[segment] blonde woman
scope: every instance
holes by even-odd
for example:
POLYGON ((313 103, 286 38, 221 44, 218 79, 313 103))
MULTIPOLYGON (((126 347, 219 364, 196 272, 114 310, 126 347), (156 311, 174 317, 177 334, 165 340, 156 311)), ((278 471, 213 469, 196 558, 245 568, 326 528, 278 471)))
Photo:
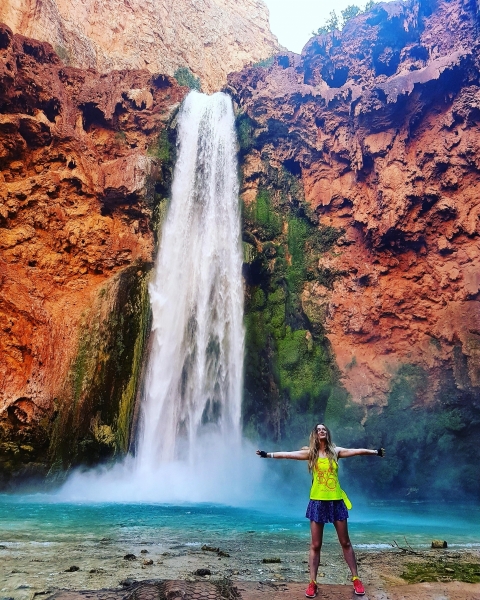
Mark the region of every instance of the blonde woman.
POLYGON ((347 449, 336 446, 332 441, 329 429, 323 424, 317 424, 311 432, 309 446, 297 451, 287 452, 268 452, 257 450, 257 454, 263 458, 307 460, 309 470, 312 474, 312 485, 310 493, 310 501, 307 508, 306 517, 310 519, 311 529, 311 539, 309 559, 310 582, 305 593, 306 597, 312 598, 317 595, 318 588, 316 579, 318 570, 325 523, 333 523, 347 564, 351 572, 355 595, 364 595, 365 591, 362 583, 358 576, 355 554, 349 538, 347 522, 348 516, 348 509, 352 507, 350 502, 340 486, 338 478, 338 459, 361 455, 367 455, 383 457, 385 453, 383 448, 375 449, 347 449))

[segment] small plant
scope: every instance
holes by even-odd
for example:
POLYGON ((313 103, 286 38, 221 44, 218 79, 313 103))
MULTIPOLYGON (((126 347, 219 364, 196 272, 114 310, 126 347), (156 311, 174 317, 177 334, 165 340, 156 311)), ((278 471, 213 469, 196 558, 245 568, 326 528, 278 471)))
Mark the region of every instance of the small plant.
POLYGON ((273 55, 257 62, 253 63, 252 67, 256 68, 259 67, 266 68, 271 67, 274 62, 274 60, 275 56, 273 55))
POLYGON ((55 52, 65 65, 69 65, 71 61, 70 53, 69 52, 64 46, 60 45, 56 45, 55 48, 55 52))
POLYGON ((195 77, 194 75, 188 67, 178 67, 174 74, 174 77, 179 84, 179 85, 183 86, 199 91, 201 90, 201 83, 200 78, 195 77))
POLYGON ((157 158, 163 162, 167 162, 170 160, 171 154, 172 149, 171 144, 168 138, 168 133, 166 129, 163 129, 160 134, 156 141, 148 147, 147 151, 148 155, 157 158))
POLYGON ((115 133, 115 141, 119 144, 125 144, 127 143, 126 136, 125 132, 120 130, 115 133))

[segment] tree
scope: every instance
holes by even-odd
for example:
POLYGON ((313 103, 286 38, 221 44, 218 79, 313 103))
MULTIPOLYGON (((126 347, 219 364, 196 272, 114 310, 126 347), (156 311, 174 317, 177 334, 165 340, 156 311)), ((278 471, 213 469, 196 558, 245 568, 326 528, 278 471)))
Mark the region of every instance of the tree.
POLYGON ((329 33, 339 29, 339 20, 335 10, 332 10, 327 21, 323 26, 319 27, 318 31, 316 35, 320 35, 329 33))
POLYGON ((350 5, 345 9, 341 11, 341 23, 335 11, 331 11, 329 17, 323 26, 320 26, 317 31, 312 32, 313 35, 324 35, 343 28, 348 21, 353 18, 362 13, 370 11, 372 7, 376 4, 376 0, 368 0, 363 10, 358 5, 350 5))
POLYGON ((355 5, 348 5, 347 8, 341 11, 342 18, 343 22, 343 27, 346 23, 346 22, 358 15, 361 11, 360 7, 359 7, 355 5))

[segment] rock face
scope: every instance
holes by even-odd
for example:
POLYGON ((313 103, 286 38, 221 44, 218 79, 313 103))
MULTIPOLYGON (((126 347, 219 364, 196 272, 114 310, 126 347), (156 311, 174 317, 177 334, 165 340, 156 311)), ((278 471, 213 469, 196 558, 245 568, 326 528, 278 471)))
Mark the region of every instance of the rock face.
POLYGON ((56 460, 66 465, 79 460, 94 461, 109 453, 126 449, 148 324, 147 274, 152 265, 155 230, 165 203, 170 145, 167 135, 167 125, 187 90, 166 76, 153 76, 147 71, 113 71, 106 75, 64 66, 48 44, 13 34, 7 26, 0 29, 0 334, 2 386, 0 394, 0 452, 3 477, 29 462, 32 471, 56 460))
POLYGON ((278 42, 269 29, 267 9, 262 0, 200 0, 194 2, 190 0, 131 0, 127 3, 122 0, 71 2, 67 0, 5 0, 0 7, 0 19, 18 33, 51 43, 66 65, 84 68, 92 68, 104 73, 113 69, 146 69, 153 73, 165 73, 172 76, 179 67, 188 67, 201 81, 204 91, 214 92, 225 83, 227 74, 238 70, 248 63, 265 59, 278 49, 278 42))
MULTIPOLYGON (((406 405, 438 419, 444 407, 444 429, 427 419, 413 436, 426 436, 430 422, 434 441, 446 434, 453 449, 459 437, 478 436, 480 385, 480 207, 477 199, 480 182, 480 95, 477 5, 462 1, 413 0, 378 5, 348 23, 343 31, 311 39, 301 56, 289 53, 278 56, 270 68, 250 68, 229 76, 229 88, 239 107, 238 123, 243 156, 243 197, 247 219, 245 234, 249 260, 248 348, 255 348, 256 364, 247 363, 247 416, 258 429, 258 415, 253 398, 263 396, 271 405, 263 419, 277 422, 273 429, 282 435, 282 424, 300 427, 297 415, 309 410, 319 418, 365 424, 359 440, 371 424, 370 442, 398 443, 387 430, 387 424, 405 432, 400 420, 413 418, 396 409, 406 405), (345 387, 353 401, 350 416, 338 407, 338 385, 345 387), (248 373, 275 372, 279 374, 264 377, 248 373), (310 364, 308 374, 300 365, 310 364)), ((393 467, 386 480, 400 471, 393 467)))

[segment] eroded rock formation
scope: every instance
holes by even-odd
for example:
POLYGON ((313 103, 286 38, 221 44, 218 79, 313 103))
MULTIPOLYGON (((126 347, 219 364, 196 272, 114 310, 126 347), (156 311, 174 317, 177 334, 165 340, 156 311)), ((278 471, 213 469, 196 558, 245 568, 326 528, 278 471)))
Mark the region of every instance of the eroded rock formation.
MULTIPOLYGON (((480 93, 477 7, 474 2, 413 0, 380 4, 348 23, 343 31, 313 38, 300 56, 289 53, 278 56, 270 68, 250 68, 229 76, 229 88, 239 107, 239 128, 243 158, 243 198, 247 220, 245 238, 248 250, 250 292, 248 308, 249 347, 255 350, 255 366, 247 364, 247 408, 253 416, 258 396, 277 396, 270 410, 270 421, 298 426, 293 416, 309 410, 332 420, 364 423, 390 401, 433 410, 440 406, 463 406, 459 423, 445 407, 444 421, 467 438, 478 430, 478 405, 480 394, 480 164, 480 93), (357 407, 352 418, 338 410, 338 393, 314 383, 323 377, 324 382, 344 385, 357 407)), ((402 411, 388 423, 401 428, 402 411)), ((417 433, 425 443, 427 433, 423 429, 417 433)), ((440 426, 429 442, 440 437, 440 426)), ((379 441, 383 427, 377 419, 379 441)))
POLYGON ((28 463, 50 464, 57 459, 66 465, 77 460, 95 461, 104 454, 126 449, 148 324, 148 305, 146 279, 153 260, 154 238, 168 183, 169 142, 166 127, 187 90, 166 76, 153 76, 147 71, 115 71, 102 75, 94 71, 65 67, 49 45, 14 34, 4 25, 0 30, 0 249, 1 253, 0 324, 1 371, 0 412, 0 458, 4 476, 28 463))
POLYGON ((267 9, 262 0, 204 0, 193 2, 186 0, 131 0, 127 3, 122 0, 71 2, 67 0, 4 0, 0 7, 0 22, 5 22, 13 31, 51 44, 65 63, 71 66, 94 69, 105 72, 115 69, 146 69, 153 73, 165 73, 173 76, 177 68, 188 67, 201 81, 204 91, 211 92, 217 90, 225 83, 227 74, 240 69, 246 64, 267 58, 278 49, 278 42, 269 29, 267 9))

